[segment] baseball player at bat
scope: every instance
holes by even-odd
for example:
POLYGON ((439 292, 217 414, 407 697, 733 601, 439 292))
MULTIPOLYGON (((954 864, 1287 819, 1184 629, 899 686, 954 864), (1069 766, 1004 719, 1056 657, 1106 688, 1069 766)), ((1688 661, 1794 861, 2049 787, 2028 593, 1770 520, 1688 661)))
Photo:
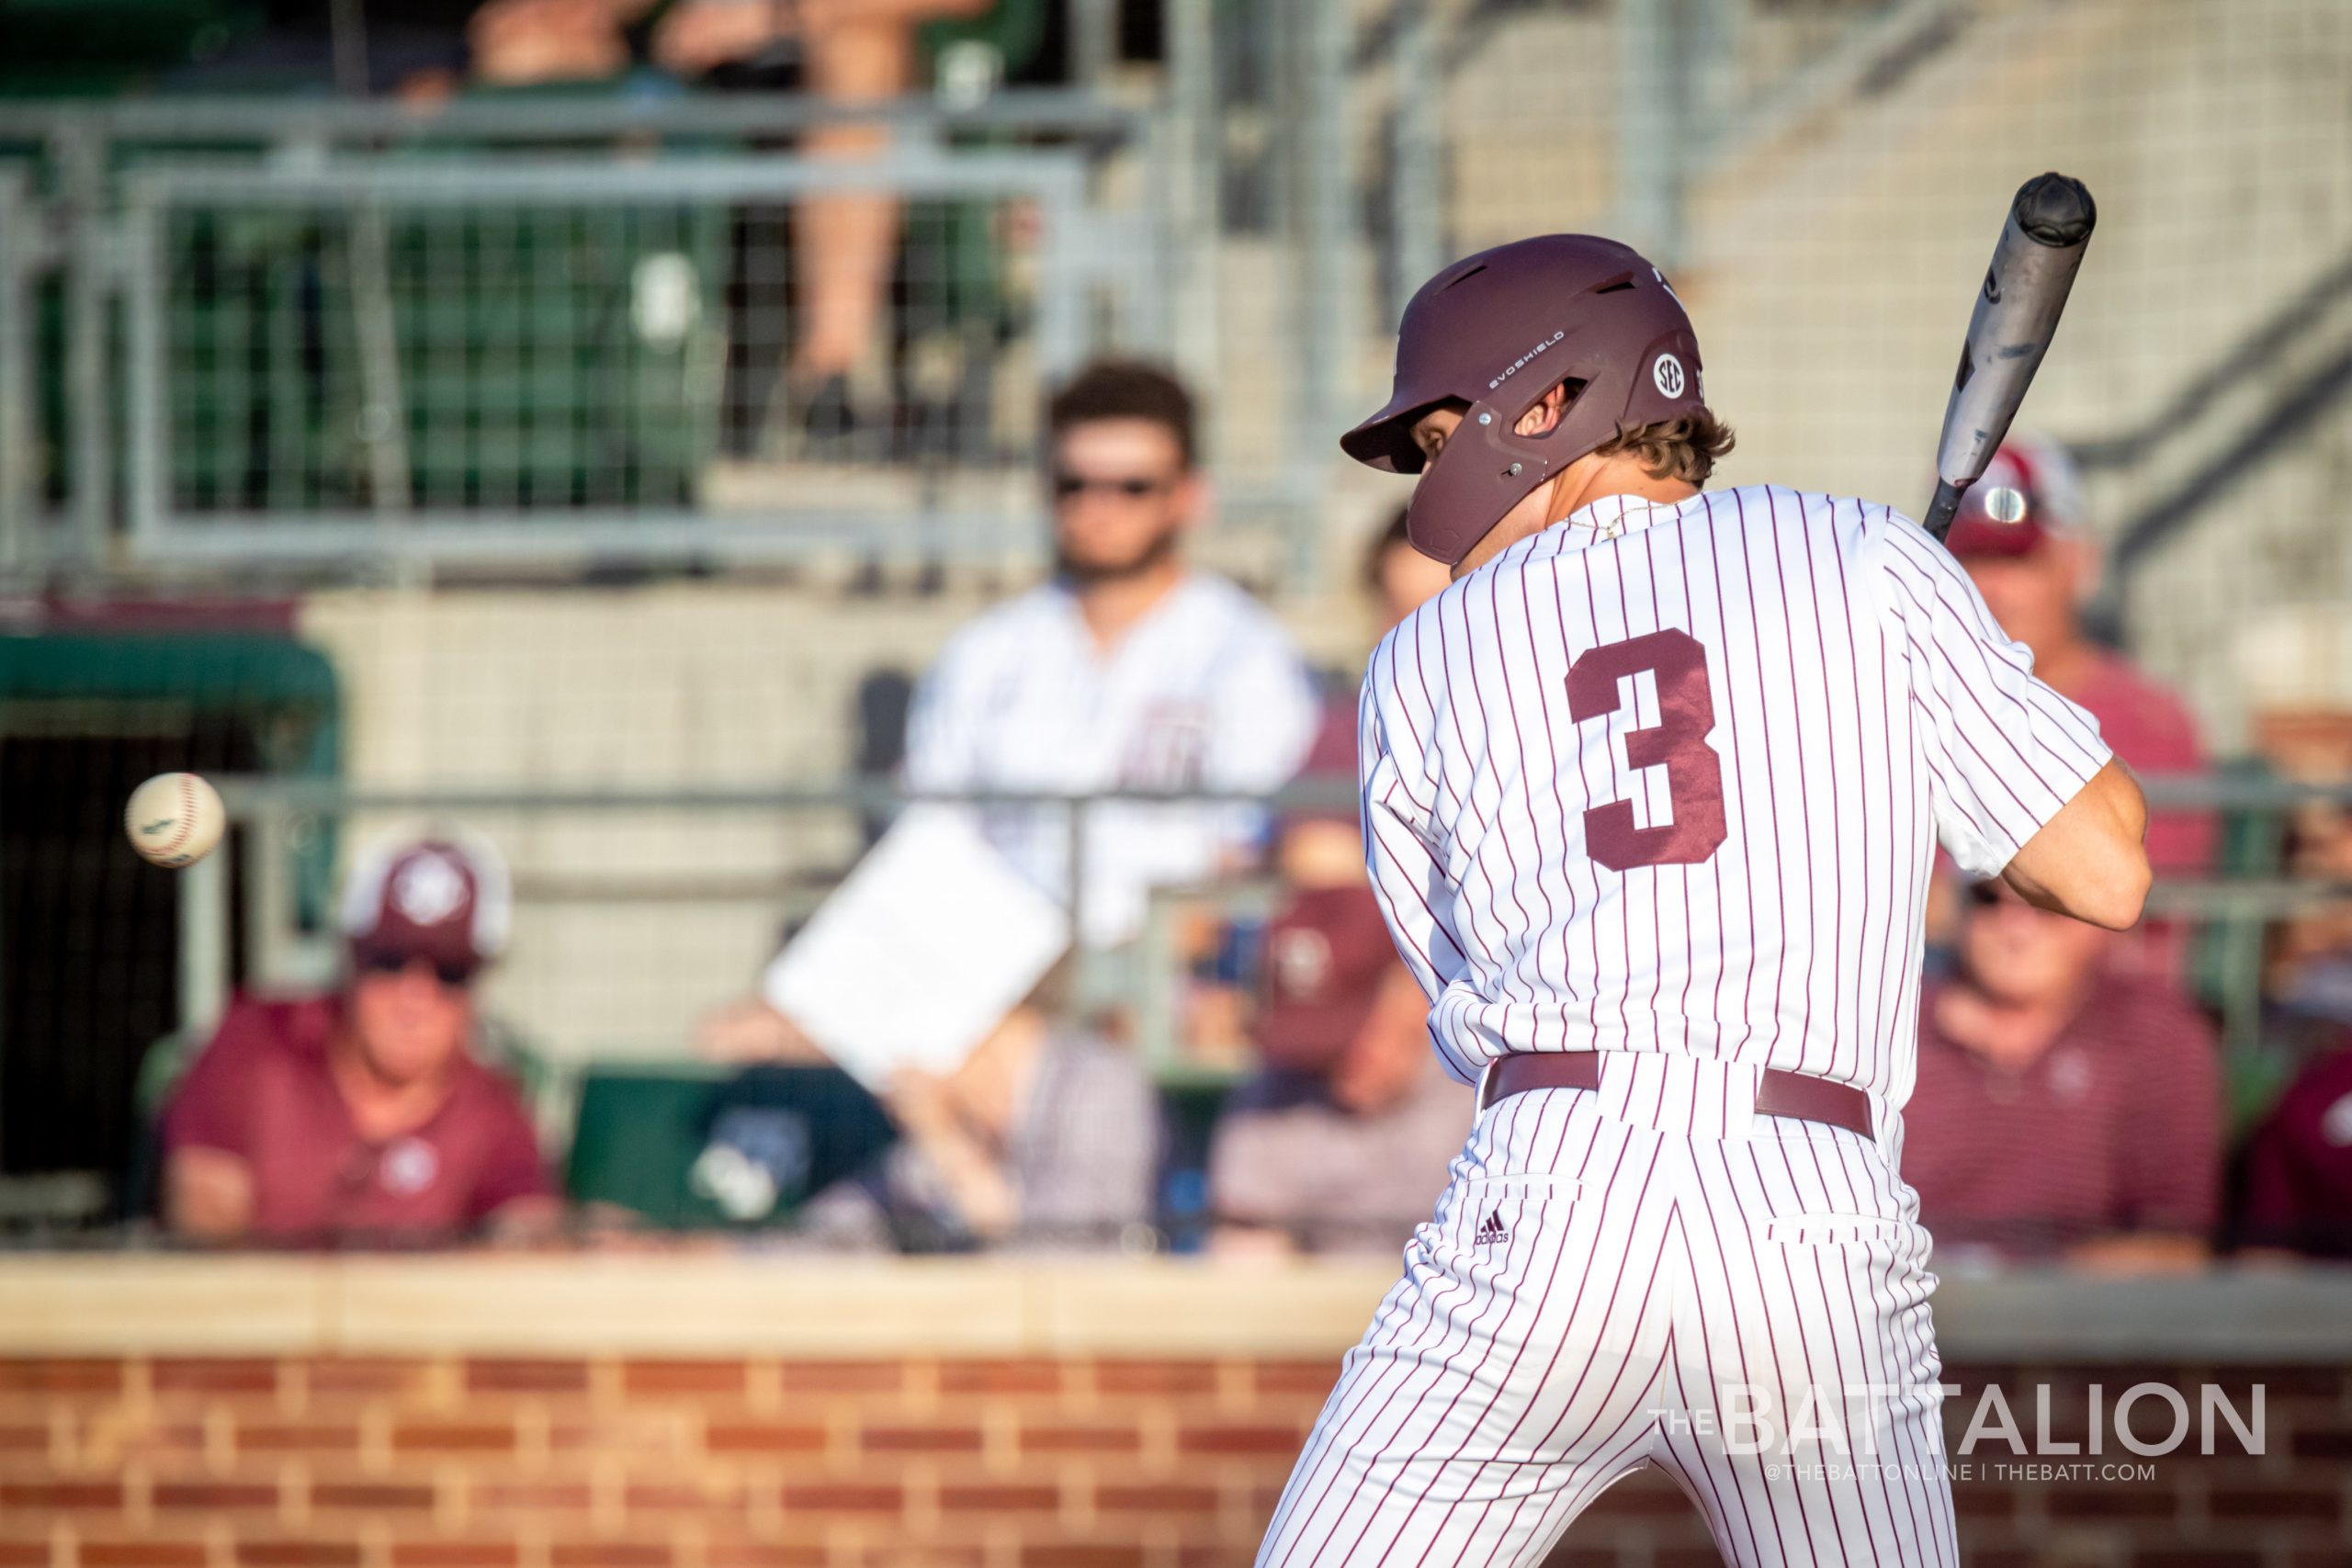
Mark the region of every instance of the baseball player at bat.
POLYGON ((1408 531, 1455 579, 1378 646, 1361 694, 1362 804, 1368 864, 1398 950, 1430 998, 1430 1034, 1450 1071, 1479 1088, 1477 1118, 1443 1195, 1325 1406, 1272 1520, 1258 1562, 1275 1565, 1537 1563, 1595 1496, 1628 1472, 1655 1465, 1680 1484, 1733 1563, 1957 1562, 1923 1233, 1899 1164, 1915 1057, 1923 909, 1935 845, 2041 906, 2114 928, 2136 920, 2148 879, 2142 795, 2086 714, 2039 682, 1954 562, 1917 525, 1882 503, 1766 486, 1702 490, 1732 435, 1705 402, 1692 325, 1659 271, 1622 243, 1560 234, 1470 255, 1429 281, 1405 311, 1391 400, 1341 441, 1352 457, 1418 478, 1408 531))

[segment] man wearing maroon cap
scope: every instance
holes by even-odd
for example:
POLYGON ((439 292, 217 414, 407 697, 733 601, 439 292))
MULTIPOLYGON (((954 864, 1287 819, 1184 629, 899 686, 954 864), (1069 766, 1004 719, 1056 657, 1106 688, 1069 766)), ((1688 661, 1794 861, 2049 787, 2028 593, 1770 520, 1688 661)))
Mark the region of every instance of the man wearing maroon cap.
POLYGON ((2352 1259, 2352 1034, 2336 1049, 2313 1060, 2295 1077, 2250 1139, 2245 1152, 2239 1207, 2234 1224, 2235 1239, 2241 1247, 2290 1250, 2312 1257, 2352 1259))
POLYGON ((164 1223, 179 1236, 208 1243, 324 1244, 342 1241, 456 1239, 492 1224, 505 1230, 548 1222, 556 1211, 531 1126, 514 1091, 471 1056, 474 976, 504 944, 511 899, 504 869, 489 846, 439 835, 380 847, 364 856, 346 891, 343 922, 350 951, 349 976, 338 994, 293 1001, 238 998, 174 1095, 163 1118, 164 1223))
MULTIPOLYGON (((1250 1032, 1264 1071, 1235 1090, 1220 1114, 1209 1159, 1210 1204, 1222 1250, 1393 1250, 1427 1217, 1471 1121, 1470 1095, 1441 1069, 1428 1045, 1426 998, 1399 958, 1365 874, 1361 826, 1352 811, 1291 813, 1282 825, 1275 858, 1294 895, 1267 930, 1261 945, 1259 1004, 1250 1032)), ((1302 779, 1354 777, 1357 736, 1352 714, 1329 714, 1303 767, 1302 779)))
MULTIPOLYGON (((1982 479, 1967 492, 1947 541, 2005 632, 2033 651, 2035 676, 2095 716, 2103 739, 2139 773, 2199 772, 2207 765, 2195 720, 2181 699, 2124 658, 2088 638, 2080 609, 2092 585, 2096 563, 2092 543, 2084 534, 2085 509, 2073 463, 2054 443, 2014 438, 1999 448, 1982 479)), ((2217 824, 2207 812, 2163 812, 2151 814, 2145 844, 2152 865, 2160 873, 2201 874, 2212 865, 2217 824)))

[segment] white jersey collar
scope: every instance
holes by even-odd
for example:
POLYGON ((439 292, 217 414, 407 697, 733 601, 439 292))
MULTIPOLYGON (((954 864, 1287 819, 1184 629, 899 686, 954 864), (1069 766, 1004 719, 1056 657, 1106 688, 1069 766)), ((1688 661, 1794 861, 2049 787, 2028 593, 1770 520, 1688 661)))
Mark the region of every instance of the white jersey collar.
POLYGON ((1683 508, 1699 499, 1697 493, 1679 502, 1653 502, 1632 494, 1623 493, 1596 499, 1551 526, 1577 531, 1581 536, 1572 540, 1568 547, 1619 537, 1660 521, 1679 519, 1683 508))

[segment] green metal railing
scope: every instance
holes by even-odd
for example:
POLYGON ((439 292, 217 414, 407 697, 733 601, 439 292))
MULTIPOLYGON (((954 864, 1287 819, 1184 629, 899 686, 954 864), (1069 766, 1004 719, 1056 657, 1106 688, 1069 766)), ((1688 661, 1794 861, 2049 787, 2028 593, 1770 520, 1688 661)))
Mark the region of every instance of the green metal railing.
POLYGON ((464 100, 427 115, 374 101, 136 99, 104 105, 0 104, 0 570, 20 574, 274 570, 297 581, 372 561, 701 561, 848 553, 883 558, 1011 560, 1035 555, 1042 511, 1028 472, 1043 389, 1101 345, 1164 353, 1165 212, 1148 203, 1114 210, 1097 194, 1102 161, 1143 143, 1144 115, 1082 91, 1008 93, 960 109, 927 98, 843 107, 796 97, 464 100), (851 193, 896 197, 901 231, 881 322, 844 389, 793 384, 786 370, 810 310, 797 216, 808 202, 851 193), (890 128, 888 149, 855 162, 766 152, 776 136, 862 118, 890 128), (818 432, 831 396, 853 398, 854 421, 818 432))

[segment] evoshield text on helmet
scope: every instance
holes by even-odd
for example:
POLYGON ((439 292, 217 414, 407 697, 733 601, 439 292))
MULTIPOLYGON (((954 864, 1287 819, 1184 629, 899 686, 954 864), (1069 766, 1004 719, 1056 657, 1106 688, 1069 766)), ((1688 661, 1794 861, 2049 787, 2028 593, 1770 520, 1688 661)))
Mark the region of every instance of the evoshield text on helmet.
POLYGON ((1527 495, 1566 466, 1629 430, 1695 413, 1703 407, 1700 358, 1688 315, 1657 269, 1630 247, 1595 235, 1551 235, 1519 242, 1464 257, 1429 280, 1408 303, 1400 326, 1395 384, 1387 405, 1340 439, 1347 454, 1371 466, 1402 473, 1423 472, 1425 457, 1412 438, 1413 424, 1430 409, 1453 400, 1470 406, 1437 459, 1428 462, 1408 510, 1408 536, 1420 551, 1452 566, 1527 495), (1575 382, 1575 394, 1557 426, 1542 435, 1517 435, 1515 426, 1551 388, 1575 382))

